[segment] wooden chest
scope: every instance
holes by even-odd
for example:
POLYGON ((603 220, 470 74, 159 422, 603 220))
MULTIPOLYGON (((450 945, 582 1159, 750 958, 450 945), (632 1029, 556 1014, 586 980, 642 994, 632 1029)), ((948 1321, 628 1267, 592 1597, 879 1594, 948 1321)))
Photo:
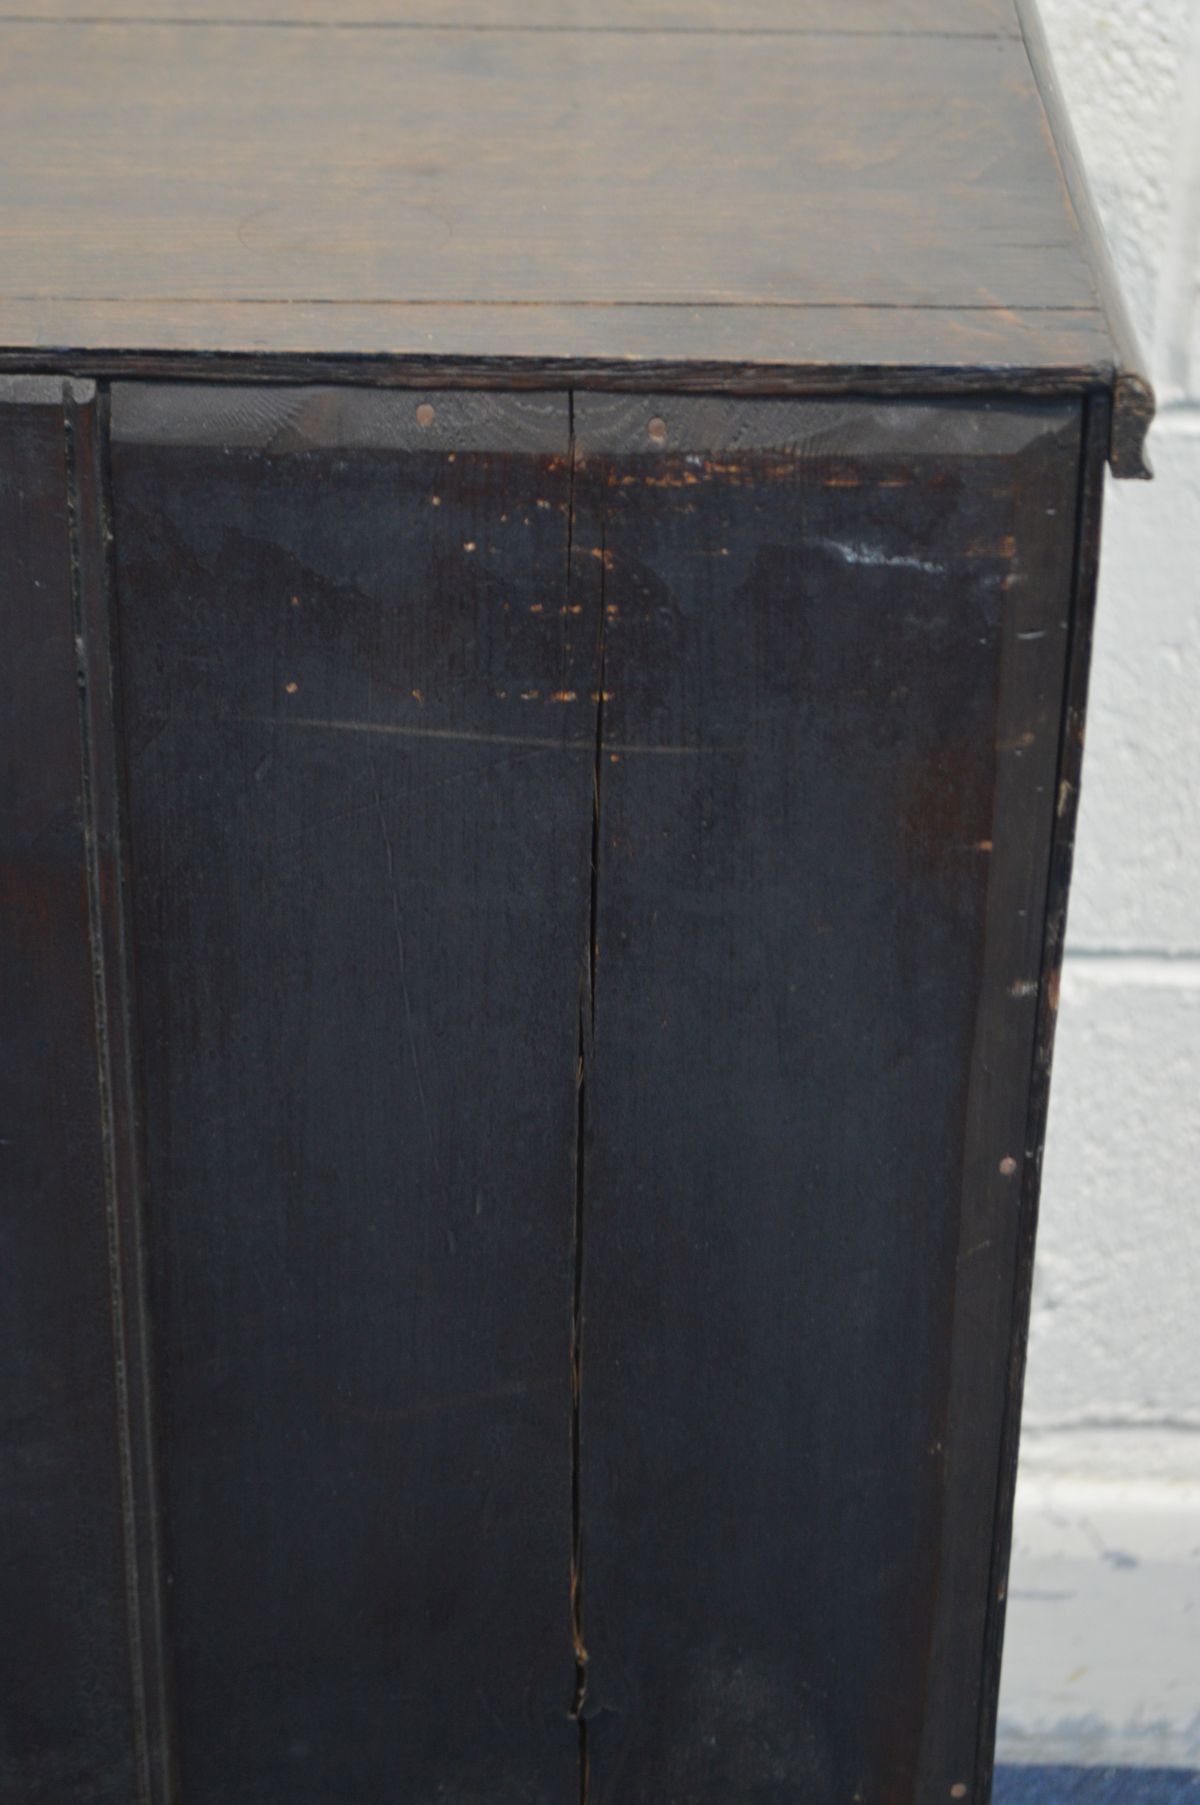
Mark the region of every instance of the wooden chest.
POLYGON ((1031 6, 990 0, 169 0, 137 17, 116 0, 14 0, 1 6, 0 507, 4 800, 0 1797, 17 1805, 905 1805, 988 1798, 1035 1212, 1079 774, 1104 465, 1138 476, 1150 412, 1031 6))

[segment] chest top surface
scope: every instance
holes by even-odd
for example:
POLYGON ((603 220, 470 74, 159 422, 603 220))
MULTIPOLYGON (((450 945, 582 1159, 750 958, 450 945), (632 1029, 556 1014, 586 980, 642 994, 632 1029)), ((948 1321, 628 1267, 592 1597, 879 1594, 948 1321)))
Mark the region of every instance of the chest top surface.
POLYGON ((804 387, 826 372, 1051 386, 1112 382, 1116 394, 1135 363, 1037 39, 1037 21, 1019 0, 132 0, 2 0, 0 157, 10 174, 0 198, 0 339, 8 364, 59 355, 83 371, 131 354, 410 359, 493 367, 529 381, 560 365, 638 380, 804 387))

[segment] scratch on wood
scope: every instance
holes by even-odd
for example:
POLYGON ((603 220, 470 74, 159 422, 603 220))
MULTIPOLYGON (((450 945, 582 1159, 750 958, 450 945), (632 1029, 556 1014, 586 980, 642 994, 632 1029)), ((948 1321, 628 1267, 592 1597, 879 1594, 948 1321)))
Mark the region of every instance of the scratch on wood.
MULTIPOLYGON (((400 723, 381 723, 330 718, 261 716, 250 717, 271 728, 322 730, 422 739, 539 749, 547 752, 570 751, 594 752, 594 738, 553 738, 549 735, 512 735, 421 727, 400 723)), ((618 753, 673 757, 699 757, 713 755, 737 755, 745 751, 741 744, 663 745, 643 743, 606 741, 607 749, 618 753)), ((546 699, 559 703, 580 699, 572 692, 557 692, 546 699)), ((601 702, 611 699, 613 691, 593 692, 589 699, 601 702)), ((526 692, 532 698, 537 692, 526 692)))
POLYGON ((838 540, 823 539, 817 542, 849 564, 869 567, 910 569, 926 574, 942 574, 945 568, 941 563, 924 560, 908 555, 890 555, 873 547, 846 543, 838 540))
POLYGON ((592 751, 591 737, 565 740, 548 736, 510 735, 424 727, 405 724, 289 716, 285 718, 262 716, 262 724, 275 727, 355 733, 467 743, 516 746, 526 748, 542 748, 548 751, 574 750, 592 751))

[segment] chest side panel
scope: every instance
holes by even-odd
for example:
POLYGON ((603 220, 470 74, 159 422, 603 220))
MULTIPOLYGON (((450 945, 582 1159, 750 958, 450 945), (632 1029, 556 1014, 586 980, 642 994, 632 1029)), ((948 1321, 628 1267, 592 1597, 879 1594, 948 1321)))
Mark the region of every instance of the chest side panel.
POLYGON ((97 896, 113 884, 113 845, 97 839, 93 762, 84 741, 91 668, 72 537, 79 507, 61 380, 0 381, 0 633, 2 637, 3 807, 0 819, 3 930, 0 936, 0 1096, 0 1190, 0 1369, 3 1375, 3 1429, 0 1456, 0 1616, 7 1629, 0 1645, 0 1796, 37 1805, 124 1805, 135 1787, 133 1684, 126 1603, 135 1588, 126 1565, 115 1330, 116 1252, 108 1183, 110 1123, 100 1089, 104 1048, 98 1045, 97 896))
POLYGON ((571 1519, 569 1383, 578 977, 586 937, 592 745, 589 659, 596 635, 565 610, 569 487, 567 399, 133 388, 114 396, 113 478, 148 1151, 146 1198, 161 1421, 162 1511, 182 1788, 191 1805, 399 1797, 556 1804, 575 1786, 568 1596, 571 1519))
POLYGON ((585 1720, 591 1782, 599 1798, 905 1802, 943 1797, 973 1775, 1018 1213, 1067 637, 1080 421, 1075 406, 877 406, 581 396, 577 401, 576 545, 589 559, 603 624, 594 985, 586 1074, 580 1453, 585 1720))

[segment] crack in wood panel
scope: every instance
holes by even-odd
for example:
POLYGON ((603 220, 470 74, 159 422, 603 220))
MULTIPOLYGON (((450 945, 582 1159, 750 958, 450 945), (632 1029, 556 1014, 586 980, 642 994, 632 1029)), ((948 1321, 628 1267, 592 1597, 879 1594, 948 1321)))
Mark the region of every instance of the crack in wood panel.
POLYGON ((143 1805, 163 1805, 173 1792, 153 1421, 152 1354, 145 1285, 135 1044, 129 977, 130 956, 122 818, 114 611, 111 563, 112 528, 106 471, 107 397, 91 384, 68 381, 63 388, 74 627, 78 660, 82 807, 109 1248, 110 1282, 138 1792, 143 1805))

